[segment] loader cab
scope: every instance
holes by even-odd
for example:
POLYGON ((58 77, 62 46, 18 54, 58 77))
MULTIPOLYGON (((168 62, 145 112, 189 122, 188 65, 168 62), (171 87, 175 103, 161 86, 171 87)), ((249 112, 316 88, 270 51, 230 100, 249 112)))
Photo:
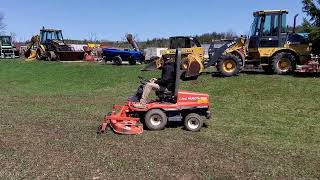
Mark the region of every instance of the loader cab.
POLYGON ((267 11, 258 11, 253 14, 254 18, 254 20, 252 24, 251 31, 248 48, 252 50, 257 50, 257 48, 266 48, 283 47, 286 40, 287 32, 286 16, 289 12, 285 10, 269 10, 267 11))
POLYGON ((201 47, 201 45, 197 39, 197 38, 182 36, 179 36, 175 37, 170 37, 170 45, 169 49, 186 48, 201 47))

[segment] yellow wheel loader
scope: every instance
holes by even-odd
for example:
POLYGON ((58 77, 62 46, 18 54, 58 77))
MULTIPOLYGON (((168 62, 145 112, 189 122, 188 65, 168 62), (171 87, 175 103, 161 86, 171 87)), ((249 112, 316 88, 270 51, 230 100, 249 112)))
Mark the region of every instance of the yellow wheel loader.
MULTIPOLYGON (((284 10, 265 10, 261 11, 253 12, 254 19, 252 24, 251 31, 249 38, 240 37, 237 41, 231 42, 224 42, 232 45, 222 54, 228 54, 233 55, 241 59, 241 63, 242 67, 261 68, 267 72, 279 74, 287 74, 293 72, 296 68, 297 65, 305 64, 303 63, 310 59, 311 49, 311 45, 308 38, 301 34, 295 33, 296 19, 298 15, 295 16, 294 21, 293 32, 288 32, 286 18, 288 11, 284 10)), ((209 55, 215 53, 216 49, 212 44, 209 50, 209 55)))
POLYGON ((40 35, 33 36, 31 40, 25 53, 25 57, 29 59, 47 60, 50 61, 66 61, 83 60, 85 52, 83 51, 76 51, 71 47, 65 43, 63 38, 62 31, 60 30, 50 29, 46 29, 43 27, 44 28, 40 30, 40 35))
POLYGON ((162 56, 152 62, 146 66, 145 70, 153 70, 161 67, 163 60, 169 60, 174 61, 176 54, 176 49, 181 49, 182 59, 182 79, 191 79, 196 78, 203 72, 208 68, 212 66, 216 66, 217 70, 222 76, 227 77, 238 75, 240 73, 241 61, 237 56, 230 54, 223 55, 224 51, 231 45, 227 44, 216 49, 216 51, 209 59, 205 59, 204 55, 205 51, 197 39, 192 37, 179 36, 175 37, 170 37, 170 46, 168 50, 161 51, 162 56))

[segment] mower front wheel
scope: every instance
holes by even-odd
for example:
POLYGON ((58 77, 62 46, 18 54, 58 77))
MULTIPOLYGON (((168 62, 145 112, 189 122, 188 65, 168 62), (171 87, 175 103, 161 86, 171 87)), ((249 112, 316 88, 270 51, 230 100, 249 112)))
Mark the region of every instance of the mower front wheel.
POLYGON ((194 132, 200 131, 201 127, 202 129, 203 124, 203 120, 201 116, 195 113, 190 113, 192 114, 187 115, 184 122, 184 127, 185 125, 186 130, 194 132))
POLYGON ((148 111, 145 116, 145 124, 149 130, 155 131, 164 129, 167 124, 167 117, 165 113, 162 110, 158 109, 155 109, 148 111))

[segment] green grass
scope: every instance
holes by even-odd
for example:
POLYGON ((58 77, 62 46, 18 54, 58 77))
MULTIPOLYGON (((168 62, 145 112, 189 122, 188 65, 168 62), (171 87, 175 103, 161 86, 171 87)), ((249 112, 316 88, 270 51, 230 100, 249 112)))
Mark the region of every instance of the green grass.
POLYGON ((114 103, 122 104, 126 97, 134 93, 139 82, 137 76, 142 75, 148 77, 159 76, 159 73, 140 73, 141 66, 127 66, 117 67, 110 65, 91 64, 87 63, 69 64, 41 62, 0 61, 0 175, 0 179, 69 178, 103 179, 110 178, 156 179, 239 178, 303 178, 307 179, 320 178, 320 78, 304 78, 288 76, 276 76, 260 74, 243 74, 239 77, 227 78, 214 78, 209 75, 203 75, 197 81, 183 82, 182 89, 203 92, 210 95, 214 117, 200 133, 189 133, 180 128, 168 128, 164 131, 154 132, 146 131, 140 136, 126 136, 116 135, 110 132, 101 136, 94 134, 105 113, 110 111, 114 103))

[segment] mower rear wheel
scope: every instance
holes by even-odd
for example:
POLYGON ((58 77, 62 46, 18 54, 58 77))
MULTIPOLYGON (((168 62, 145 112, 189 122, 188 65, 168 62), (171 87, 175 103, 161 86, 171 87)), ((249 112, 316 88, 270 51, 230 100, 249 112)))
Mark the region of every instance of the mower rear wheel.
POLYGON ((148 111, 145 116, 145 123, 148 129, 154 131, 160 130, 164 129, 167 124, 167 117, 165 113, 162 110, 158 109, 154 109, 149 111, 148 111))
POLYGON ((113 58, 113 63, 118 66, 122 65, 122 58, 119 56, 117 56, 113 58))
POLYGON ((184 124, 185 128, 189 131, 195 132, 200 131, 200 130, 203 126, 203 120, 201 116, 195 113, 190 113, 192 114, 187 115, 185 119, 184 124))

